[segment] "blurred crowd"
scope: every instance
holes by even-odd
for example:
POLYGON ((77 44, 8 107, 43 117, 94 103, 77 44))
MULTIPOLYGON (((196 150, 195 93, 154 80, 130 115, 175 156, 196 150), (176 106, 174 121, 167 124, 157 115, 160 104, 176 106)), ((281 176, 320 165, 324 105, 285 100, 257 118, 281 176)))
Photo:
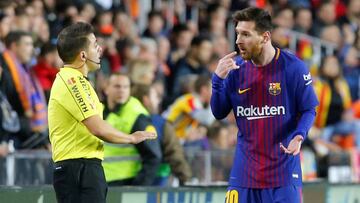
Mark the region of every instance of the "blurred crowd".
MULTIPOLYGON (((172 124, 175 138, 186 151, 200 151, 209 150, 217 155, 232 150, 236 144, 236 127, 232 116, 217 122, 211 113, 209 105, 211 93, 211 76, 220 58, 236 48, 234 41, 234 27, 231 16, 233 11, 252 6, 266 8, 273 16, 274 29, 272 35, 274 46, 292 51, 309 65, 314 78, 314 86, 320 102, 315 123, 303 147, 308 149, 314 160, 316 167, 312 170, 305 166, 304 178, 309 180, 319 177, 326 177, 324 157, 328 159, 329 154, 360 149, 360 0, 182 0, 60 0, 0 0, 0 7, 0 156, 6 156, 14 150, 35 149, 51 149, 48 137, 47 120, 47 104, 52 83, 58 71, 63 65, 57 54, 56 45, 57 35, 64 26, 80 21, 91 23, 95 29, 98 43, 103 49, 100 71, 88 76, 101 100, 106 102, 111 86, 110 76, 114 74, 123 74, 130 78, 131 95, 142 103, 150 113, 160 115, 172 124)), ((213 159, 212 181, 226 181, 232 161, 227 155, 213 159)), ((114 93, 119 97, 126 97, 127 92, 120 89, 114 93)), ((194 171, 198 171, 195 158, 189 160, 194 171)), ((308 153, 303 153, 305 160, 308 153)), ((350 156, 358 156, 356 152, 350 156)))

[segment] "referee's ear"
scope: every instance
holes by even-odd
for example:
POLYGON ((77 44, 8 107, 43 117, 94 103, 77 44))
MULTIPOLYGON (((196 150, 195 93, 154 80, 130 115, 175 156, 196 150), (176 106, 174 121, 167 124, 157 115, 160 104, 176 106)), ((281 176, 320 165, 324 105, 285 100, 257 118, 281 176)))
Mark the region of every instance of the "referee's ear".
POLYGON ((81 57, 82 61, 86 61, 87 58, 85 52, 83 50, 81 53, 81 57))

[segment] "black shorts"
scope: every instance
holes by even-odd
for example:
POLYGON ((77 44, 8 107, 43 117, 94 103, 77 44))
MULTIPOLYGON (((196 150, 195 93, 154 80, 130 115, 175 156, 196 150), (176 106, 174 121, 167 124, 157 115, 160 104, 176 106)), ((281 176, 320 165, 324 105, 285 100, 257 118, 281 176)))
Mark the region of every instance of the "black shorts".
POLYGON ((59 161, 54 164, 54 169, 53 184, 56 194, 57 201, 60 203, 78 203, 82 202, 91 203, 106 203, 107 185, 104 173, 103 168, 101 164, 101 160, 97 159, 71 159, 69 160, 59 161))

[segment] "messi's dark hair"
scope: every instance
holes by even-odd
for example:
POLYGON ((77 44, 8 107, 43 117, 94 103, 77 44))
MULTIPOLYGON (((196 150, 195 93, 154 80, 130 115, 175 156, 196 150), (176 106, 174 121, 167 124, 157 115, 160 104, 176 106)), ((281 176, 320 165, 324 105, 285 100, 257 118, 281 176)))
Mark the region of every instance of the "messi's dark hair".
POLYGON ((272 31, 273 28, 271 15, 266 11, 262 9, 254 7, 248 7, 248 8, 238 11, 233 15, 233 19, 236 25, 239 21, 251 21, 255 22, 255 29, 260 33, 262 33, 268 31, 272 31))

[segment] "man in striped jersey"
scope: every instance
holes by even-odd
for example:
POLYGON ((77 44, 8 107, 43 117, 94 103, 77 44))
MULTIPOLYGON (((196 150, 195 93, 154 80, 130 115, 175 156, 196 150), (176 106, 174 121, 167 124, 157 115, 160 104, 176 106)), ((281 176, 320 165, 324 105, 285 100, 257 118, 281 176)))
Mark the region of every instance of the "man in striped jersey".
POLYGON ((306 138, 307 133, 314 120, 316 107, 318 102, 313 90, 311 77, 305 64, 294 55, 273 46, 271 42, 271 32, 272 28, 271 17, 267 12, 261 9, 252 7, 236 12, 234 16, 237 36, 236 43, 239 49, 239 57, 235 51, 220 59, 212 79, 212 89, 211 106, 214 116, 218 119, 224 119, 232 109, 239 129, 237 137, 237 146, 232 170, 230 175, 228 191, 226 195, 226 203, 249 202, 274 202, 301 203, 302 178, 299 153, 302 141, 306 138))

